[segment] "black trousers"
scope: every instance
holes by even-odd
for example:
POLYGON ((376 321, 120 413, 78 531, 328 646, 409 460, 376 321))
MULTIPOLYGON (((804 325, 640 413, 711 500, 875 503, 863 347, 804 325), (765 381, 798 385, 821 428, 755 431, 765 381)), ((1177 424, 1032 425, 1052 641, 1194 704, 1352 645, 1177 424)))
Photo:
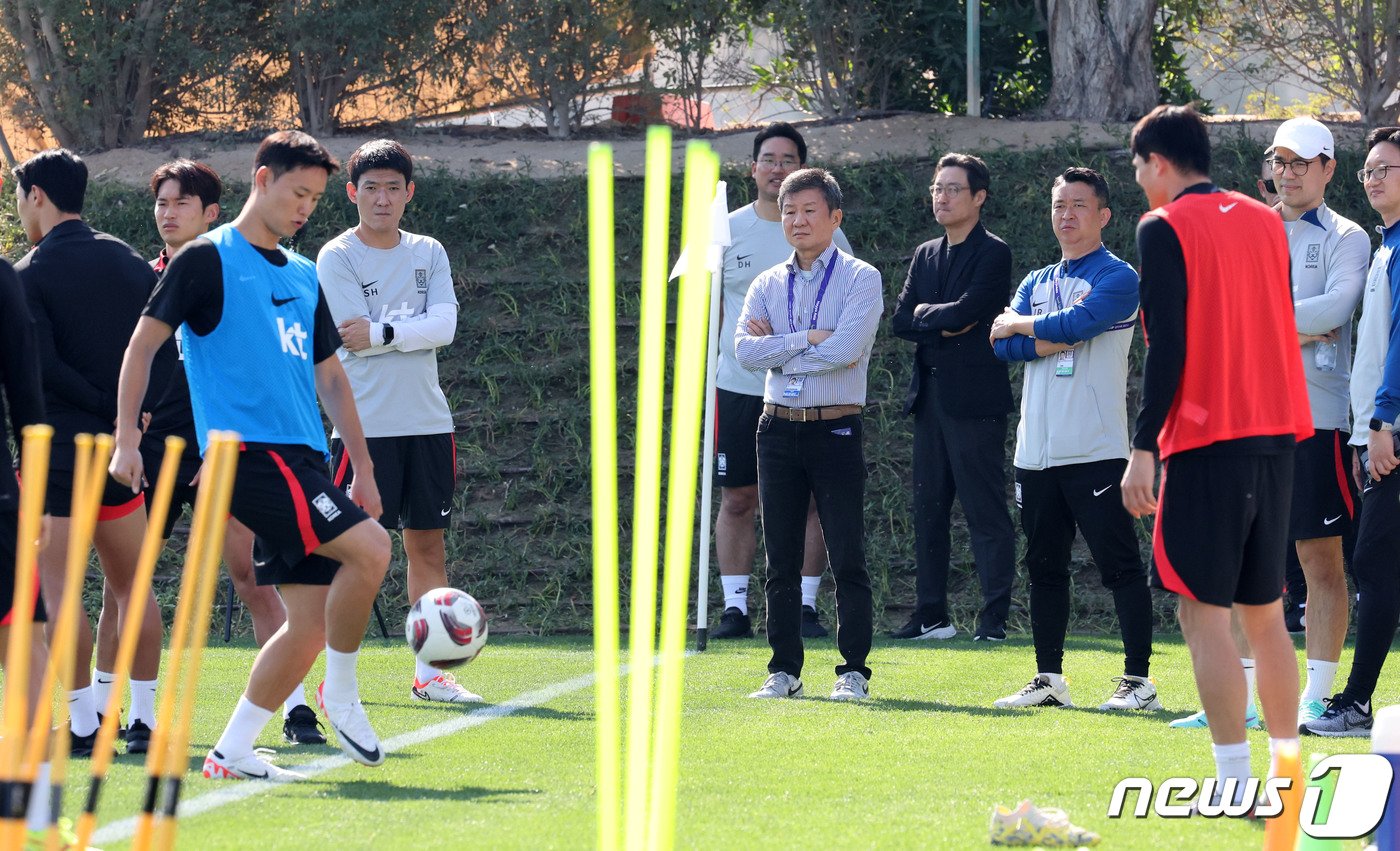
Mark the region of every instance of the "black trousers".
POLYGON ((1147 677, 1151 652, 1152 609, 1146 570, 1140 556, 1133 521, 1122 502, 1120 483, 1127 460, 1111 460, 1058 466, 1036 471, 1016 468, 1017 495, 1023 529, 1027 537, 1026 566, 1030 584, 1030 610, 1038 673, 1061 673, 1071 602, 1069 565, 1076 528, 1083 535, 1106 588, 1112 592, 1125 652, 1124 673, 1134 676, 1147 677))
POLYGON ((767 670, 800 676, 804 660, 801 630, 801 573, 808 506, 814 497, 834 578, 837 615, 836 645, 845 662, 835 668, 837 675, 855 670, 868 678, 871 674, 866 662, 872 642, 873 610, 871 587, 866 564, 863 515, 866 468, 863 453, 863 423, 859 414, 828 421, 792 422, 766 414, 760 418, 757 431, 758 481, 767 569, 766 591, 768 640, 773 653, 767 670))
POLYGON ((1400 550, 1400 471, 1395 471, 1376 482, 1369 480, 1364 484, 1359 528, 1352 563, 1352 570, 1359 594, 1356 610, 1356 634, 1353 664, 1344 692, 1346 697, 1363 703, 1370 699, 1400 623, 1400 568, 1396 564, 1400 550))
POLYGON ((913 474, 913 519, 915 530, 916 593, 918 608, 927 624, 947 618, 947 587, 951 554, 951 508, 955 497, 961 502, 971 537, 971 547, 981 585, 983 604, 979 616, 979 629, 996 631, 1005 627, 1015 573, 1015 533, 1007 507, 1005 450, 1007 417, 959 418, 942 413, 932 391, 926 385, 914 405, 913 474))

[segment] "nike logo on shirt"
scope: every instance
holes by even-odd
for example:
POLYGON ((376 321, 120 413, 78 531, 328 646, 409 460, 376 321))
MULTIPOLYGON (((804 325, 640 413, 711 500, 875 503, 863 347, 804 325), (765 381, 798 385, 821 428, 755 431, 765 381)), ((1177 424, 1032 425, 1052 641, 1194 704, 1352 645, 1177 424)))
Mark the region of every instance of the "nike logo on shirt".
POLYGON ((1093 490, 1093 496, 1096 497, 1100 496, 1104 493, 1111 489, 1112 485, 1105 487, 1101 489, 1097 489, 1093 490))
POLYGON ((1238 202, 1233 202, 1228 205, 1219 205, 1219 209, 1221 213, 1227 213, 1231 210, 1236 206, 1237 206, 1238 202))
POLYGON ((274 295, 270 297, 274 306, 281 306, 299 298, 299 296, 294 296, 280 299, 274 295))

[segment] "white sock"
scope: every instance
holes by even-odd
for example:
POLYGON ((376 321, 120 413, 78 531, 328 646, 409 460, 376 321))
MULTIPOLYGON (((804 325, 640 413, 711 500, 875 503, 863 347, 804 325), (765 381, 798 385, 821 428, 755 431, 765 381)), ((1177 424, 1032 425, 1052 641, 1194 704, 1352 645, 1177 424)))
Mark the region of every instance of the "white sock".
POLYGON ((415 671, 416 683, 420 685, 424 685, 441 674, 440 670, 433 667, 416 658, 415 659, 415 671))
POLYGON ((817 598, 821 582, 821 576, 812 576, 814 577, 803 576, 801 579, 801 587, 802 605, 807 607, 816 608, 817 598))
POLYGON ((74 735, 85 736, 92 734, 98 727, 97 712, 95 705, 92 686, 68 692, 70 727, 74 735))
POLYGON ((1223 795, 1225 781, 1233 777, 1237 782, 1232 802, 1237 804, 1242 801, 1245 790, 1244 785, 1250 776, 1250 747, 1248 741, 1226 745, 1213 744, 1212 749, 1215 762, 1217 779, 1219 783, 1218 792, 1223 795))
POLYGON ((1240 662, 1244 670, 1245 681, 1246 685, 1246 697, 1247 709, 1255 707, 1255 692, 1256 680, 1255 663, 1253 659, 1241 657, 1240 662))
POLYGON ((1306 660, 1307 677, 1305 687, 1301 697, 1302 701, 1322 700, 1331 696, 1337 669, 1339 663, 1310 659, 1306 660))
POLYGON ((94 703, 97 711, 105 713, 109 701, 112 684, 115 678, 113 673, 98 670, 94 670, 91 685, 94 697, 94 703))
POLYGON ((274 710, 267 710, 252 704, 245 696, 241 696, 215 749, 225 758, 231 761, 244 757, 253 752, 255 743, 262 730, 274 714, 274 710))
POLYGON ((129 723, 138 720, 145 722, 150 727, 155 728, 155 708, 157 685, 157 680, 141 681, 131 679, 130 684, 130 693, 131 707, 129 719, 129 723))
POLYGON ((358 650, 346 653, 338 652, 327 646, 325 651, 326 663, 323 697, 326 704, 350 704, 359 699, 356 669, 358 650))
POLYGON ((748 588, 750 576, 746 575, 722 575, 720 579, 724 597, 725 608, 737 608, 744 614, 748 614, 748 588))
POLYGON ((1037 676, 1046 678, 1055 689, 1064 689, 1066 686, 1066 682, 1062 674, 1058 673, 1042 672, 1038 672, 1037 676))
POLYGON ((50 807, 51 795, 50 772, 50 762, 43 762, 37 766, 34 783, 29 800, 25 817, 27 829, 31 831, 43 831, 48 828, 51 812, 50 807))
POLYGON ((289 716, 292 710, 298 707, 307 705, 305 697, 303 684, 298 684, 284 702, 284 717, 289 716))

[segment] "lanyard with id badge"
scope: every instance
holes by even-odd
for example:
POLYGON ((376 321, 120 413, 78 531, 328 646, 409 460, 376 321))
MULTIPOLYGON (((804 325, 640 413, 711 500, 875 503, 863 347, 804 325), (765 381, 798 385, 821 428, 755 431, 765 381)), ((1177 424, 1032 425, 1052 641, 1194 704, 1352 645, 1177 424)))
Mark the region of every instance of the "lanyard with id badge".
MULTIPOLYGON (((820 307, 840 254, 833 251, 815 299, 808 331, 816 328, 820 307)), ((790 269, 787 281, 787 299, 789 332, 795 333, 799 330, 796 326, 795 315, 795 272, 790 269)), ((806 375, 791 375, 788 379, 783 391, 784 399, 795 399, 799 397, 805 382, 806 375)))
MULTIPOLYGON (((1074 372, 1075 358, 1075 350, 1072 348, 1058 353, 1056 357, 1055 370, 1056 377, 1072 377, 1074 372)), ((1052 296, 1055 301, 1055 311, 1062 311, 1064 307, 1061 291, 1061 285, 1067 271, 1068 261, 1063 261, 1056 266, 1056 271, 1052 278, 1052 296)))

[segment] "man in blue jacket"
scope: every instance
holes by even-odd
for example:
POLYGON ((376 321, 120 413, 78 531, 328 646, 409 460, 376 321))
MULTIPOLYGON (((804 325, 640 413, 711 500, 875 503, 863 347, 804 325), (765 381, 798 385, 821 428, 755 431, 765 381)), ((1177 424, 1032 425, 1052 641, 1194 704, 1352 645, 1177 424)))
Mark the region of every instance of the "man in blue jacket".
POLYGON ((1126 406, 1127 361, 1138 303, 1138 274, 1103 246, 1102 231, 1111 218, 1107 181, 1091 168, 1069 168, 1053 182, 1051 222, 1063 256, 1055 263, 1025 276, 1010 307, 994 321, 990 336, 995 353, 1001 360, 1026 362, 1014 460, 1017 503, 1027 541, 1025 561, 1030 583, 1030 608, 1038 674, 1018 692, 995 702, 996 707, 1072 705, 1062 666, 1070 606, 1070 553, 1077 526, 1083 535, 1106 587, 1112 592, 1125 651, 1124 674, 1101 710, 1160 710, 1156 689, 1147 676, 1151 646, 1151 599, 1131 517, 1123 505, 1118 488, 1129 452, 1126 406))

